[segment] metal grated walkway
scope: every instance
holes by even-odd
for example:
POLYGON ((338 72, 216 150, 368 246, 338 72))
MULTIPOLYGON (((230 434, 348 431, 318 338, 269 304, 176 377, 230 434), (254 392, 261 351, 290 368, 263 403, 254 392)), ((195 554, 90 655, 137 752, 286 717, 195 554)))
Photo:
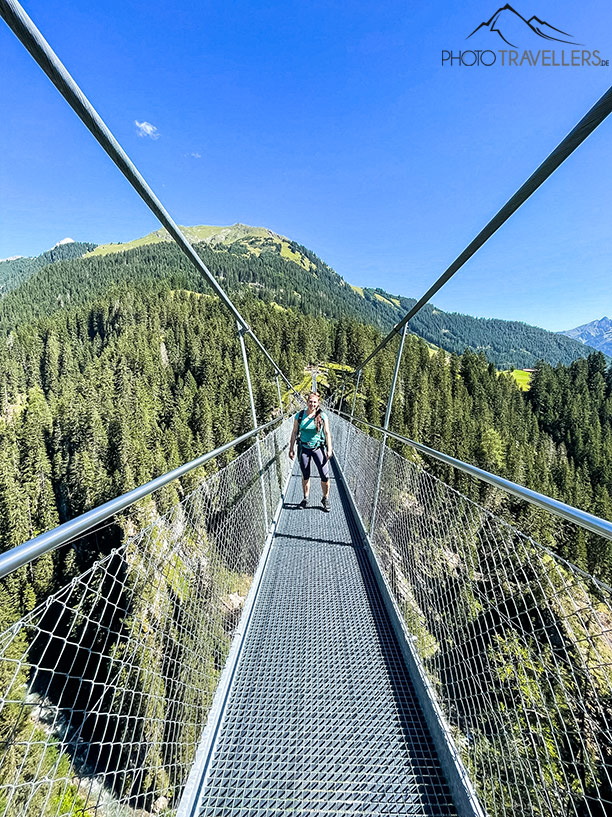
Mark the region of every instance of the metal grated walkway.
POLYGON ((321 509, 319 480, 312 479, 311 506, 303 511, 296 507, 301 498, 300 474, 294 472, 255 606, 205 784, 200 817, 301 814, 414 815, 449 817, 456 813, 393 632, 361 544, 352 527, 349 507, 336 480, 332 481, 333 510, 328 515, 321 509))

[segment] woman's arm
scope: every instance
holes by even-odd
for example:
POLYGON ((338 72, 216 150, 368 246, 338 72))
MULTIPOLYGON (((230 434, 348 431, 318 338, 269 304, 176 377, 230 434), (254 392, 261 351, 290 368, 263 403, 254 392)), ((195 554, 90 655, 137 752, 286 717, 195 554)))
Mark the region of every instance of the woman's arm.
POLYGON ((327 455, 330 460, 333 455, 332 441, 328 418, 325 416, 324 425, 324 430, 326 442, 327 455))
POLYGON ((294 447, 298 432, 298 423, 297 416, 294 422, 290 443, 289 450, 289 458, 294 459, 295 454, 294 447))

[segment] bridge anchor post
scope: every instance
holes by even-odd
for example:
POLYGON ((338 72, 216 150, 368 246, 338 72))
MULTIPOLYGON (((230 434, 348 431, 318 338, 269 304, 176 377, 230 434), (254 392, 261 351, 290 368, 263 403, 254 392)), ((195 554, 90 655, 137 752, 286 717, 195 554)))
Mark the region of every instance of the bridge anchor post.
POLYGON ((344 468, 346 471, 349 451, 349 441, 355 412, 356 400, 361 378, 362 371, 360 368, 357 372, 357 377, 355 385, 349 421, 349 425, 347 429, 347 434, 345 447, 344 468))
MULTIPOLYGON (((399 347, 396 359, 395 367, 388 400, 383 428, 387 432, 389 425, 390 417, 401 361, 406 333, 407 333, 407 324, 403 325, 399 347)), ((373 534, 376 518, 385 450, 387 436, 384 432, 383 434, 378 465, 376 485, 374 494, 372 514, 370 519, 369 532, 371 536, 373 534)))
MULTIPOLYGON (((257 428, 257 417, 255 404, 244 337, 249 331, 245 325, 237 321, 238 334, 248 390, 252 417, 253 424, 253 428, 257 428)), ((266 532, 268 529, 268 518, 266 497, 260 441, 258 435, 255 440, 262 496, 264 522, 266 532)))
POLYGON ((281 417, 284 413, 284 411, 281 392, 280 386, 280 382, 278 374, 277 373, 275 378, 277 390, 280 411, 281 417))

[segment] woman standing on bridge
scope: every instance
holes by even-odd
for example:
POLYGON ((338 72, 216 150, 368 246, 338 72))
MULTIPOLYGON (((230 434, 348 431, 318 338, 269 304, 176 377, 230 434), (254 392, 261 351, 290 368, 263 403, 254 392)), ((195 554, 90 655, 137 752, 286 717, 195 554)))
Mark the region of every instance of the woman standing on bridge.
POLYGON ((302 473, 303 499, 299 507, 306 508, 308 504, 310 485, 310 476, 311 460, 315 463, 321 479, 322 489, 322 505, 324 510, 329 512, 330 508, 329 492, 330 488, 329 477, 329 461, 333 455, 332 441, 328 417, 320 408, 320 396, 318 392, 311 392, 308 397, 307 408, 300 411, 295 418, 289 449, 289 457, 293 460, 295 456, 295 444, 297 439, 300 468, 302 473))

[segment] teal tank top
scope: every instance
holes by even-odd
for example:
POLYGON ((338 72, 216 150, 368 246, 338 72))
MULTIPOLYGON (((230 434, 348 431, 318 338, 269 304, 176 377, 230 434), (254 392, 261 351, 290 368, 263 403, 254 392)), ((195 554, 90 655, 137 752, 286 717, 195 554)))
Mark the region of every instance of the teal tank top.
POLYGON ((314 448, 325 443, 324 423, 327 418, 325 412, 321 411, 321 416, 323 420, 320 432, 317 431, 315 417, 310 418, 305 414, 299 426, 299 437, 302 444, 309 448, 314 448))

